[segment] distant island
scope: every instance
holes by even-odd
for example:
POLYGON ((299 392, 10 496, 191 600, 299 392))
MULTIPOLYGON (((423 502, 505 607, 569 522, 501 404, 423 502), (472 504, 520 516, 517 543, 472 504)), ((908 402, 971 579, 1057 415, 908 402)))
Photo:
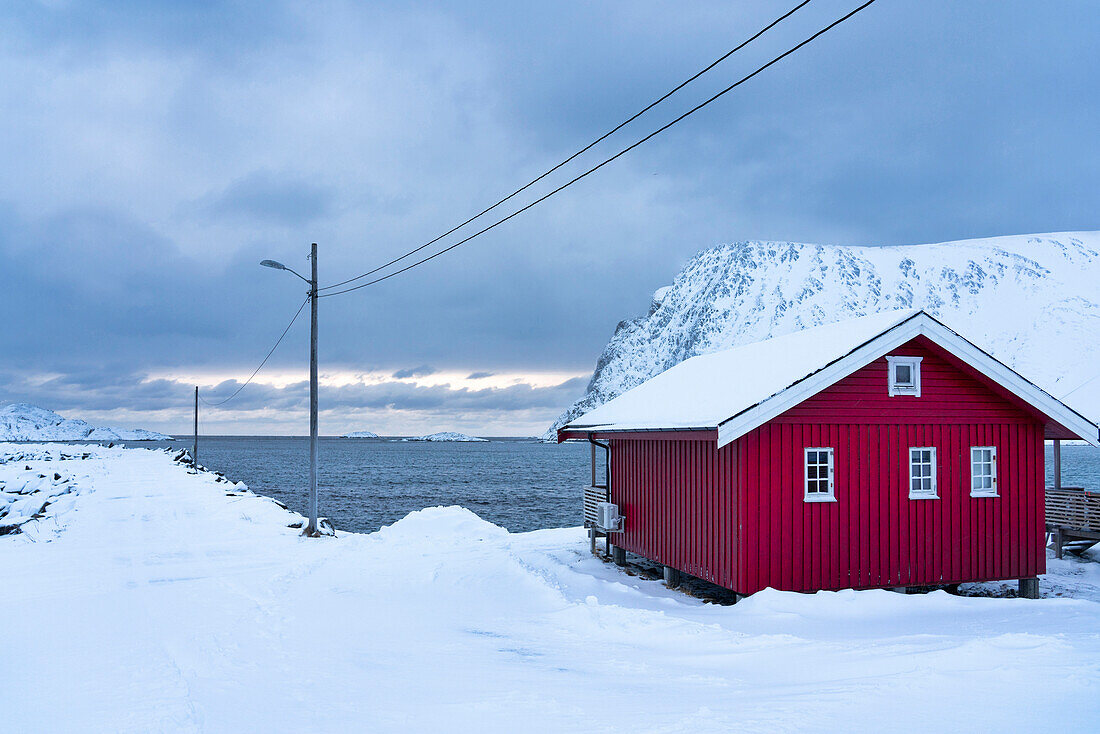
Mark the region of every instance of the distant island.
POLYGON ((402 439, 404 441, 454 442, 488 442, 488 440, 483 438, 475 437, 466 434, 455 432, 441 432, 427 435, 402 439))
POLYGON ((140 429, 124 429, 93 426, 83 420, 66 418, 50 410, 29 404, 15 403, 0 409, 0 441, 151 441, 170 440, 170 436, 157 432, 140 429))
POLYGON ((378 439, 382 437, 372 431, 356 431, 342 435, 341 438, 360 439, 378 439))

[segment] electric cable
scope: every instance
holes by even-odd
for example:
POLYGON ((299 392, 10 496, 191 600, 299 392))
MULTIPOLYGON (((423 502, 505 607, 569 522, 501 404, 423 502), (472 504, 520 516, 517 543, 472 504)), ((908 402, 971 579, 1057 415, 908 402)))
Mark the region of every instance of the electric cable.
POLYGON ((798 11, 813 0, 804 0, 797 5, 687 79, 682 82, 636 113, 576 152, 490 206, 456 226, 431 240, 378 267, 349 279, 319 288, 319 291, 329 290, 365 278, 398 262, 434 244, 500 206, 572 161, 626 126, 691 83, 798 11))
POLYGON ((305 306, 309 301, 309 296, 307 296, 292 318, 290 322, 276 341, 264 358, 244 383, 239 386, 233 394, 218 402, 210 402, 203 398, 200 393, 199 398, 201 402, 210 407, 218 407, 228 402, 234 398, 248 385, 264 366, 269 359, 281 343, 301 313, 305 306))
POLYGON ((629 152, 748 81, 774 64, 793 53, 873 4, 877 0, 869 0, 773 59, 714 95, 605 160, 521 208, 467 237, 431 255, 416 261, 396 271, 364 283, 319 296, 328 297, 340 295, 376 284, 408 271, 456 248, 491 230, 553 196, 629 152))

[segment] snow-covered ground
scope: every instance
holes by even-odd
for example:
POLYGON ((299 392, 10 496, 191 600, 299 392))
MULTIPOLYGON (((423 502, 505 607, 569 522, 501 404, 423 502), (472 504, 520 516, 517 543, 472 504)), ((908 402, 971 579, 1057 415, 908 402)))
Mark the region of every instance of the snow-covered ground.
POLYGON ((381 438, 377 433, 365 430, 357 431, 347 433, 342 436, 342 438, 352 438, 375 439, 381 438))
POLYGON ((0 665, 2 728, 9 731, 246 731, 605 732, 1094 730, 1100 715, 1100 562, 1053 561, 1042 593, 1077 597, 1034 600, 898 594, 882 591, 799 594, 764 591, 734 606, 713 606, 589 557, 580 528, 511 534, 460 508, 427 508, 373 534, 301 539, 294 527, 302 518, 211 474, 194 475, 160 451, 97 447, 0 445, 2 492, 59 475, 71 489, 15 534, 0 537, 0 610, 4 642, 0 665))

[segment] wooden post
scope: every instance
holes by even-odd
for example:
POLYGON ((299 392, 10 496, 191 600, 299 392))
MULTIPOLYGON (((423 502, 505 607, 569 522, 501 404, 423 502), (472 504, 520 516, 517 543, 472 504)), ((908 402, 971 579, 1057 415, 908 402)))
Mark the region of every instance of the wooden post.
POLYGON ((199 398, 199 387, 195 385, 194 410, 194 434, 193 453, 192 457, 193 461, 193 469, 198 470, 198 420, 199 398))
POLYGON ((596 555, 596 529, 594 525, 589 525, 590 551, 592 555, 596 555))
POLYGON ((1018 595, 1020 598, 1035 599, 1039 599, 1039 582, 1037 577, 1023 578, 1019 580, 1019 588, 1018 595))
POLYGON ((1060 439, 1054 439, 1053 444, 1054 474, 1054 489, 1059 490, 1061 489, 1061 450, 1060 439))
POLYGON ((590 448, 591 481, 590 486, 594 488, 597 487, 596 476, 596 446, 591 438, 591 434, 589 434, 590 448))
POLYGON ((663 572, 664 582, 668 588, 676 588, 681 584, 680 571, 667 565, 663 567, 663 572))
POLYGON ((1055 556, 1058 560, 1063 558, 1063 551, 1064 535, 1061 527, 1058 527, 1053 530, 1052 535, 1055 556))

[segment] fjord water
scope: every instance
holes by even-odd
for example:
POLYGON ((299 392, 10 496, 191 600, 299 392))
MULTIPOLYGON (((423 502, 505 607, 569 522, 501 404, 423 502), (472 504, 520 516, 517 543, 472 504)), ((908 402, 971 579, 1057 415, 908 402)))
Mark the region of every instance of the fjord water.
MULTIPOLYGON (((589 457, 587 444, 547 444, 528 439, 495 439, 486 443, 405 442, 392 440, 325 438, 319 438, 319 515, 330 518, 337 529, 367 533, 399 520, 410 512, 431 506, 456 505, 466 507, 485 519, 515 532, 543 528, 581 525, 581 490, 589 481, 589 457)), ((200 437, 199 464, 245 483, 254 492, 273 497, 299 512, 307 512, 309 441, 303 437, 200 437)), ((133 446, 190 448, 190 438, 171 441, 127 444, 133 446)))
MULTIPOLYGON (((329 518, 339 530, 370 532, 427 506, 458 505, 468 508, 485 519, 516 532, 543 528, 581 525, 581 491, 589 483, 589 449, 585 443, 547 444, 528 439, 495 439, 487 443, 442 443, 360 439, 320 438, 319 488, 321 515, 329 518)), ((245 482, 254 492, 276 498, 299 513, 307 510, 308 439, 303 437, 201 437, 199 450, 201 465, 224 473, 232 480, 245 482)), ((1100 449, 1079 445, 1063 445, 1063 486, 1083 487, 1100 493, 1100 449)), ((129 443, 136 447, 191 447, 189 437, 172 441, 129 443)), ((1052 448, 1047 445, 1047 486, 1053 483, 1052 448)))

